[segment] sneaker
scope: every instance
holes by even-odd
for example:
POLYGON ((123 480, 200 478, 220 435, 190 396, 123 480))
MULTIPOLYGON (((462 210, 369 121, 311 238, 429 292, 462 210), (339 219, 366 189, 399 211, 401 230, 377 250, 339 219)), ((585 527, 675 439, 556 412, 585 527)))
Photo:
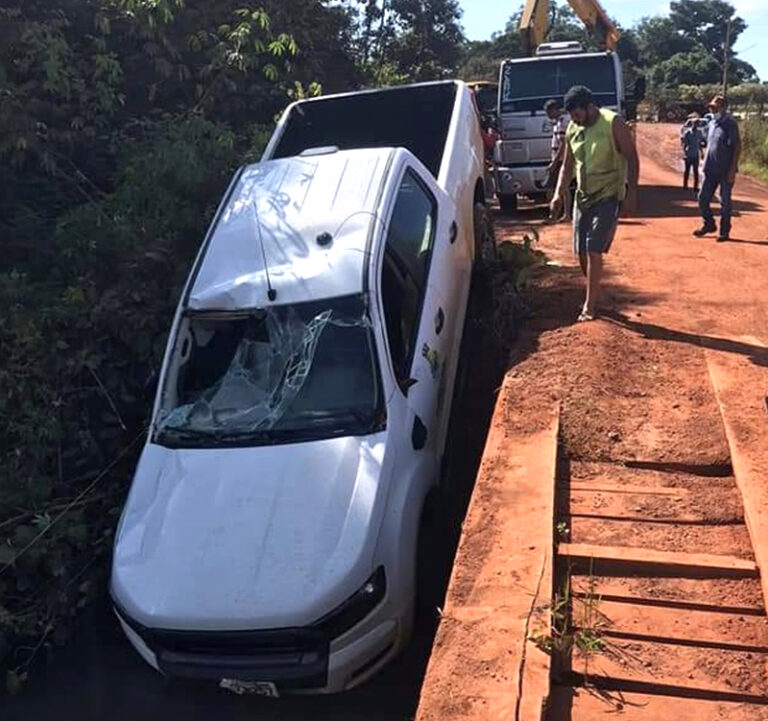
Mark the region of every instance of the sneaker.
POLYGON ((705 225, 700 228, 694 231, 693 230, 693 235, 697 237, 702 237, 708 234, 710 234, 716 231, 716 227, 714 225, 710 226, 709 225, 705 225))
POLYGON ((717 242, 726 242, 730 240, 729 234, 720 233, 720 234, 717 239, 717 242))

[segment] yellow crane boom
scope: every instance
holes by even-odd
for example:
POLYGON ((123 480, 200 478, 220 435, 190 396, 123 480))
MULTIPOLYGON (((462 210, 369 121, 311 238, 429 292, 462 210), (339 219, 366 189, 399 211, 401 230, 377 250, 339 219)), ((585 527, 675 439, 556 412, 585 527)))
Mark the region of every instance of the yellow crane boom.
MULTIPOLYGON (((620 38, 620 33, 603 8, 598 0, 567 0, 577 17, 597 36, 599 45, 607 50, 615 50, 620 38)), ((520 23, 520 30, 525 38, 528 51, 532 52, 546 40, 549 29, 550 0, 526 0, 520 23)))

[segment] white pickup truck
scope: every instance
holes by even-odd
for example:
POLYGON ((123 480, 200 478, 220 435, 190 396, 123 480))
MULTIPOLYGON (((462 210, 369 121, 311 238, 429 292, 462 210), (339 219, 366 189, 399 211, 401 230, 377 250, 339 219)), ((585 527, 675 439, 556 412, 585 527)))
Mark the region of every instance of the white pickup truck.
POLYGON ((291 691, 337 692, 359 684, 388 662, 407 643, 413 622, 420 522, 426 496, 438 481, 450 413, 474 259, 492 239, 485 222, 483 152, 478 117, 470 89, 457 81, 305 100, 288 107, 260 163, 240 169, 230 185, 199 251, 172 325, 147 442, 137 467, 116 536, 111 583, 115 612, 129 640, 150 665, 171 676, 213 680, 235 691, 274 696, 291 691))

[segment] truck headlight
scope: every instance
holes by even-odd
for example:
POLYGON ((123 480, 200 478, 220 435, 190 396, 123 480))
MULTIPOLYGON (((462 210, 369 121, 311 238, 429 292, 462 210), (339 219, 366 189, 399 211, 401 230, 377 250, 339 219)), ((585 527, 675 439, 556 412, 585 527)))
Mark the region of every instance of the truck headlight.
POLYGON ((379 566, 362 587, 339 606, 314 624, 313 628, 323 632, 331 639, 341 636, 360 622, 371 613, 384 597, 386 593, 386 578, 383 566, 379 566))

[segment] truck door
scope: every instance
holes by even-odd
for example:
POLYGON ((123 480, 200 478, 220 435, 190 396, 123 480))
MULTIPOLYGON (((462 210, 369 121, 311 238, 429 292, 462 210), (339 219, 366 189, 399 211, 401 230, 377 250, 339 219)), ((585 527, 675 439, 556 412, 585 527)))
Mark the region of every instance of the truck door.
POLYGON ((436 239, 440 222, 439 204, 433 192, 413 168, 406 168, 399 186, 387 227, 382 272, 382 303, 393 370, 401 389, 406 394, 409 413, 407 433, 414 450, 436 454, 440 425, 440 396, 441 380, 445 365, 448 316, 439 296, 430 280, 436 239))
POLYGON ((466 234, 474 240, 474 228, 460 230, 462 219, 452 199, 437 186, 432 190, 438 202, 438 209, 432 258, 429 270, 428 296, 435 310, 435 330, 439 338, 440 358, 438 395, 436 412, 439 422, 439 436, 441 444, 446 430, 453 384, 453 377, 457 369, 461 337, 466 311, 471 279, 472 258, 467 248, 466 234))

